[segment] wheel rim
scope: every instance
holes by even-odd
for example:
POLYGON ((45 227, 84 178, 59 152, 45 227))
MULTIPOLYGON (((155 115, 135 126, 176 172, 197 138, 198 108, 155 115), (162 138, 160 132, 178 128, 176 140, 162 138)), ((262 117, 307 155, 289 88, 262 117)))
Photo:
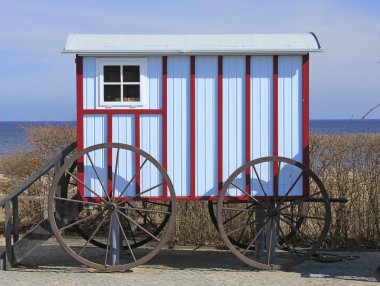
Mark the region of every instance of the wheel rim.
POLYGON ((217 210, 218 229, 227 247, 242 261, 251 266, 261 269, 286 269, 298 264, 312 255, 321 245, 326 237, 331 220, 331 212, 328 195, 322 183, 311 170, 300 163, 290 159, 281 157, 264 157, 244 164, 231 174, 223 186, 218 199, 217 210), (233 205, 234 200, 241 200, 242 197, 252 203, 252 207, 245 209, 239 204, 233 205), (227 219, 239 212, 243 214, 234 219, 226 224, 227 219), (306 196, 300 196, 302 188, 307 188, 310 193, 306 196), (226 208, 224 203, 227 199, 231 202, 226 208), (250 180, 246 180, 246 174, 250 174, 250 180), (280 196, 275 196, 277 191, 280 196), (235 244, 234 240, 240 242, 235 244))
POLYGON ((48 211, 51 228, 59 243, 69 255, 81 263, 96 269, 106 271, 122 271, 130 269, 146 262, 157 254, 167 241, 174 228, 177 205, 173 185, 165 170, 154 158, 145 152, 130 145, 115 143, 99 144, 85 149, 74 155, 64 164, 55 177, 54 181, 49 193, 48 211), (83 189, 79 196, 79 188, 71 187, 66 198, 56 195, 57 184, 67 177, 74 182, 83 189), (89 168, 93 173, 92 179, 86 179, 77 174, 72 173, 73 162, 78 162, 79 168, 89 168), (57 201, 61 204, 63 200, 70 215, 66 215, 68 223, 63 223, 55 213, 57 201), (115 163, 110 171, 106 164, 106 169, 99 168, 99 159, 105 154, 112 154, 115 163), (75 227, 85 231, 86 238, 79 241, 72 236, 68 237, 63 233, 75 227), (141 164, 131 172, 128 162, 122 162, 123 158, 136 158, 139 157, 141 164), (151 175, 153 179, 141 179, 141 185, 136 184, 136 178, 146 176, 151 175), (167 187, 167 199, 159 201, 162 197, 165 186, 167 187), (95 242, 105 247, 94 247, 91 243, 95 242), (118 237, 123 245, 115 246, 118 237), (157 201, 149 200, 152 196, 157 197, 157 201), (109 182, 110 172, 112 176, 111 183, 109 182), (118 247, 123 251, 115 252, 118 247), (136 193, 139 185, 142 189, 136 193), (153 228, 153 222, 159 227, 153 228), (136 248, 146 243, 144 247, 136 248), (150 183, 154 185, 147 186, 150 183))

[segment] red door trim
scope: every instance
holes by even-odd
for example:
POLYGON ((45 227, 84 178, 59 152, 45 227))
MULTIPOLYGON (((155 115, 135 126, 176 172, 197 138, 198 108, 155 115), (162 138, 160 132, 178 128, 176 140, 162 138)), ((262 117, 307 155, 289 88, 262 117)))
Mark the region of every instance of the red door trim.
MULTIPOLYGON (((309 167, 310 163, 309 158, 309 54, 302 56, 302 156, 303 164, 309 167)), ((307 176, 303 176, 303 195, 308 197, 309 193, 309 184, 308 186, 309 179, 307 176)))
MULTIPOLYGON (((76 67, 76 84, 77 106, 77 151, 83 150, 84 144, 84 132, 83 119, 84 121, 83 114, 83 57, 76 55, 76 61, 75 59, 76 67)), ((78 159, 78 178, 82 181, 84 181, 84 174, 83 157, 78 159)), ((78 186, 78 190, 82 198, 84 197, 84 187, 79 184, 78 186)))
MULTIPOLYGON (((273 156, 278 156, 278 55, 274 55, 273 58, 273 156)), ((276 183, 278 171, 278 164, 274 162, 273 168, 274 166, 274 179, 276 183)), ((274 186, 274 196, 277 197, 278 195, 278 191, 275 187, 275 183, 274 186)))
POLYGON ((195 108, 196 101, 195 103, 196 98, 195 89, 195 56, 191 56, 190 59, 190 197, 195 198, 196 168, 196 142, 195 119, 196 121, 195 114, 195 108))
POLYGON ((223 185, 223 56, 218 56, 218 189, 221 190, 223 185))
MULTIPOLYGON (((110 196, 112 195, 112 190, 113 186, 112 181, 112 163, 113 165, 112 158, 112 150, 113 149, 109 148, 107 150, 107 168, 108 174, 107 187, 107 191, 110 196)), ((112 131, 112 114, 107 114, 107 141, 108 143, 112 143, 112 136, 113 138, 112 131)))
MULTIPOLYGON (((163 109, 162 118, 162 143, 163 141, 162 152, 163 156, 162 161, 163 168, 167 171, 167 56, 163 56, 162 59, 162 111, 163 109)), ((163 185, 163 197, 165 200, 168 196, 167 188, 167 184, 165 182, 163 185)))
MULTIPOLYGON (((248 162, 251 160, 251 152, 250 154, 251 140, 250 128, 251 116, 250 108, 251 102, 250 98, 251 92, 251 56, 247 55, 245 65, 246 65, 245 84, 245 117, 246 115, 245 124, 245 129, 246 143, 245 141, 246 147, 245 152, 246 158, 245 156, 245 161, 248 162)), ((250 193, 250 176, 251 172, 249 167, 246 171, 246 191, 249 195, 250 193)))
MULTIPOLYGON (((137 114, 135 116, 135 146, 136 148, 140 148, 140 116, 141 115, 137 114)), ((140 167, 140 156, 135 154, 136 177, 136 194, 140 193, 141 188, 140 187, 140 172, 137 173, 140 167)))

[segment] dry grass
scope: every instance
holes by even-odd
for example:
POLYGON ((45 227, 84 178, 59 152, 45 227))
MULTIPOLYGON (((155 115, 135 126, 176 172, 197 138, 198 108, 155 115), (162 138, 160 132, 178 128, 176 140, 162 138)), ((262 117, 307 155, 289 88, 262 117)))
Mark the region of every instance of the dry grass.
MULTIPOLYGON (((0 157, 0 172, 6 179, 0 180, 0 197, 12 191, 24 181, 40 167, 54 156, 61 150, 75 140, 76 136, 76 131, 75 127, 68 125, 58 127, 52 125, 48 125, 43 127, 34 126, 26 128, 28 135, 28 141, 33 149, 29 151, 19 151, 7 156, 0 157)), ((20 201, 19 207, 20 213, 20 223, 22 228, 25 229, 32 227, 43 218, 43 212, 46 206, 43 203, 34 201, 20 201)), ((23 195, 34 196, 42 196, 48 193, 53 177, 53 173, 49 173, 43 177, 32 185, 23 195)))
MULTIPOLYGON (((349 199, 348 204, 332 204, 333 222, 329 232, 327 243, 331 247, 355 247, 380 248, 380 134, 311 135, 311 167, 321 179, 331 197, 345 197, 349 199)), ((75 128, 69 126, 61 127, 47 126, 49 127, 35 127, 29 128, 30 135, 29 140, 35 150, 28 152, 20 152, 0 159, 0 172, 10 179, 6 181, 0 181, 0 190, 4 193, 11 191, 60 149, 75 140, 75 128)), ((179 206, 175 233, 171 239, 171 244, 190 245, 222 245, 219 235, 212 224, 208 213, 207 202, 181 202, 179 206)), ((40 203, 25 202, 20 205, 21 213, 21 223, 26 228, 31 226, 41 218, 44 206, 40 203)), ((40 181, 27 191, 29 195, 43 195, 47 193, 52 179, 52 174, 48 174, 45 179, 40 181)))
POLYGON ((325 186, 331 197, 346 197, 350 201, 346 204, 332 204, 333 218, 333 222, 329 232, 329 242, 332 247, 355 247, 380 248, 380 134, 347 134, 345 135, 313 135, 311 138, 311 165, 313 169, 321 179, 325 186))

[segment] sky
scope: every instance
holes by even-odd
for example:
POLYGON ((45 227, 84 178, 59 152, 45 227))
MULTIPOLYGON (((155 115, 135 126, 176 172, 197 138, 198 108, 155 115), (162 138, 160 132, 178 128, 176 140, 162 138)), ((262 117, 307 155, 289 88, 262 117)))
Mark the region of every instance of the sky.
MULTIPOLYGON (((75 74, 74 55, 61 54, 69 33, 148 34, 225 33, 294 33, 315 32, 325 52, 310 54, 310 119, 359 119, 372 107, 380 102, 380 0, 338 0, 322 1, 294 0, 285 1, 275 0, 262 1, 248 0, 200 0, 184 1, 180 0, 138 1, 122 0, 106 1, 88 0, 42 1, 10 1, 0 0, 0 121, 50 121, 75 120, 75 74)), ((380 119, 380 107, 366 118, 380 119)))

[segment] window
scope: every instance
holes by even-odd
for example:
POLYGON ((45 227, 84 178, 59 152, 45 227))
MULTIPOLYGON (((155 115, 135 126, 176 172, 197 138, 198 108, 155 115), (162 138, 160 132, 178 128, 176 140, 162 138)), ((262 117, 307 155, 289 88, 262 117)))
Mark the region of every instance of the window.
POLYGON ((146 74, 146 59, 118 59, 98 59, 99 92, 99 100, 100 106, 110 107, 114 106, 123 107, 140 107, 144 106, 145 99, 144 96, 144 82, 146 74))

